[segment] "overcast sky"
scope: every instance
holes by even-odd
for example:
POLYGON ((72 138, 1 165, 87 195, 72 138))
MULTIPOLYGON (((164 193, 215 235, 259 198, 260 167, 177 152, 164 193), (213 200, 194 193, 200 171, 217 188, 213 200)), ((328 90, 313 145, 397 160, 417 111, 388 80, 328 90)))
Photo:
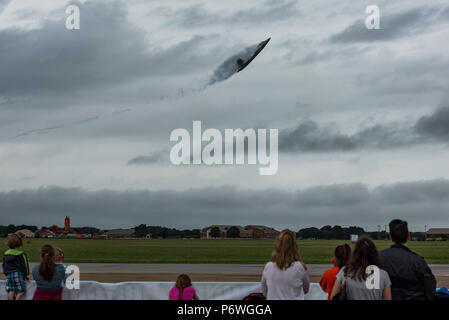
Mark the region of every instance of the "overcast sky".
POLYGON ((264 224, 281 229, 328 225, 358 225, 373 231, 393 218, 407 219, 413 230, 423 231, 425 227, 449 227, 449 81, 447 75, 449 64, 449 6, 446 1, 339 1, 335 6, 326 1, 268 0, 264 1, 132 0, 122 1, 0 0, 0 224, 62 225, 65 216, 70 215, 73 226, 131 227, 141 223, 186 228, 197 228, 212 224, 264 224), (174 166, 169 161, 171 131, 176 128, 192 129, 192 120, 201 120, 204 128, 279 128, 279 170, 274 176, 259 176, 258 165, 222 166, 174 166), (204 88, 216 68, 232 55, 269 37, 271 41, 258 57, 243 71, 222 82, 204 88), (65 29, 65 9, 70 4, 77 4, 81 11, 81 30, 65 29), (365 7, 372 4, 380 7, 380 31, 365 28, 365 7))

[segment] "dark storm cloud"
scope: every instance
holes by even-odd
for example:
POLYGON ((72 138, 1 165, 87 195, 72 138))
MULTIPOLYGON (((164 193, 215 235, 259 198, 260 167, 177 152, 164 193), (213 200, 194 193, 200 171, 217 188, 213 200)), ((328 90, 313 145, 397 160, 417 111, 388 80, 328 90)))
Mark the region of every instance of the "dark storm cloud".
POLYGON ((127 165, 142 165, 158 163, 164 162, 168 162, 169 152, 164 149, 164 150, 159 151, 155 152, 150 155, 146 156, 138 156, 128 161, 127 165))
POLYGON ((350 151, 358 149, 384 149, 412 144, 417 140, 413 136, 413 132, 407 128, 403 129, 391 126, 378 125, 364 129, 353 134, 343 134, 330 127, 320 126, 314 121, 310 120, 301 123, 294 128, 285 130, 280 134, 279 141, 279 151, 329 152, 338 151, 350 151))
MULTIPOLYGON (((300 123, 296 126, 280 130, 278 144, 280 152, 317 152, 348 152, 360 150, 383 150, 425 144, 448 143, 449 133, 449 107, 440 107, 430 114, 426 116, 421 117, 413 123, 394 123, 378 124, 359 130, 352 134, 342 134, 338 128, 332 125, 321 125, 312 120, 307 120, 300 123)), ((169 150, 165 149, 156 152, 148 156, 138 156, 128 161, 128 165, 150 165, 158 163, 168 163, 169 150)), ((247 140, 245 140, 245 153, 247 150, 247 140)), ((202 143, 203 147, 208 143, 203 141, 202 143)))
POLYGON ((206 9, 201 5, 196 5, 181 10, 161 9, 159 10, 170 18, 170 24, 174 23, 184 27, 199 27, 217 24, 259 24, 279 22, 294 16, 298 16, 299 12, 296 1, 281 1, 268 1, 258 6, 249 9, 241 10, 235 10, 232 14, 227 14, 223 12, 213 12, 206 9))
POLYGON ((335 43, 340 42, 344 43, 353 42, 365 42, 389 40, 405 36, 411 35, 422 30, 437 19, 443 20, 442 16, 438 14, 439 8, 425 6, 411 9, 407 11, 391 14, 383 13, 382 8, 380 12, 380 30, 371 30, 366 28, 364 19, 358 20, 339 33, 332 35, 330 40, 335 43))
MULTIPOLYGON (((208 64, 207 54, 200 49, 205 37, 195 36, 165 49, 159 49, 147 38, 146 33, 131 26, 127 19, 126 7, 121 1, 106 2, 88 2, 79 5, 82 13, 81 29, 69 31, 65 27, 65 15, 63 10, 58 21, 45 21, 42 28, 26 31, 15 29, 0 30, 0 43, 2 43, 2 52, 0 64, 0 94, 6 97, 15 96, 64 95, 65 98, 72 97, 81 90, 94 95, 98 94, 98 89, 110 89, 111 86, 121 84, 128 85, 132 82, 143 78, 177 75, 195 71, 208 64)), ((68 101, 59 101, 59 107, 65 105, 68 101)))
POLYGON ((425 136, 433 137, 433 138, 447 142, 449 137, 449 107, 441 107, 432 114, 428 116, 424 116, 419 119, 416 123, 414 127, 415 131, 425 136))
POLYGON ((369 127, 351 134, 344 134, 339 132, 339 130, 329 126, 321 126, 314 121, 310 120, 302 122, 294 128, 285 129, 280 133, 279 140, 279 150, 286 152, 323 152, 350 151, 362 149, 389 149, 399 147, 406 147, 419 144, 432 143, 447 143, 449 135, 449 107, 440 107, 430 115, 419 118, 415 123, 409 124, 391 124, 377 125, 369 127))
POLYGON ((374 227, 378 224, 384 224, 394 217, 407 219, 412 224, 419 225, 444 223, 447 219, 447 210, 449 203, 449 180, 432 180, 384 185, 371 189, 362 184, 348 184, 312 187, 304 190, 288 191, 277 189, 269 189, 260 191, 240 190, 230 187, 225 187, 179 191, 115 191, 109 190, 91 191, 75 188, 50 187, 31 190, 17 190, 0 193, 0 211, 2 215, 2 223, 49 225, 61 222, 66 215, 70 216, 74 225, 91 225, 104 228, 115 227, 130 227, 143 223, 155 225, 178 226, 197 228, 212 224, 264 224, 280 228, 288 226, 297 230, 300 226, 321 226, 325 224, 360 225, 374 227), (430 214, 433 220, 428 220, 430 214))

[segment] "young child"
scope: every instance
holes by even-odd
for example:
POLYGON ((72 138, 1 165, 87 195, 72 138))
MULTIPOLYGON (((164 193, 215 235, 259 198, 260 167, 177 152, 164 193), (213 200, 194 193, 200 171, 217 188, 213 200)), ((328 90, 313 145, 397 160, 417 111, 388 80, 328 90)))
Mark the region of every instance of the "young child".
POLYGON ((28 281, 29 269, 29 262, 26 253, 20 249, 22 246, 22 239, 16 234, 7 235, 6 244, 9 248, 3 255, 3 261, 2 265, 4 273, 6 276, 6 290, 8 293, 8 300, 20 300, 26 293, 26 281, 28 281))
POLYGON ((191 280, 189 276, 185 274, 180 274, 177 279, 175 286, 170 290, 169 295, 169 300, 199 300, 195 290, 192 285, 191 280))
POLYGON ((56 252, 55 261, 57 264, 61 264, 63 266, 65 273, 65 277, 63 281, 62 282, 62 287, 65 287, 65 284, 67 276, 67 267, 63 264, 64 254, 61 248, 55 247, 56 252))
POLYGON ((336 279, 336 276, 339 272, 341 268, 345 266, 348 262, 351 255, 351 247, 347 244, 343 244, 345 245, 340 245, 336 247, 334 251, 334 255, 332 259, 332 263, 334 267, 330 269, 325 271, 320 281, 320 285, 323 290, 328 294, 328 300, 330 300, 331 293, 336 279))
POLYGON ((40 265, 34 267, 32 271, 33 277, 36 282, 36 290, 33 297, 33 300, 61 300, 63 287, 62 284, 65 277, 65 270, 62 264, 55 264, 56 256, 56 249, 51 245, 44 245, 41 249, 41 256, 40 265))

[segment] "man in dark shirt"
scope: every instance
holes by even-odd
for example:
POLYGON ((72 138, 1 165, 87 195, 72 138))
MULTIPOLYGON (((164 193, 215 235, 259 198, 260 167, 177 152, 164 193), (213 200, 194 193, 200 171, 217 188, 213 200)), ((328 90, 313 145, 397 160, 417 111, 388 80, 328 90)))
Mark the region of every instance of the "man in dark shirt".
POLYGON ((396 219, 391 221, 389 225, 390 233, 390 238, 394 244, 388 249, 384 250, 380 253, 382 260, 382 267, 389 275, 392 283, 391 290, 393 300, 431 300, 435 298, 436 280, 429 267, 423 258, 409 249, 407 242, 411 236, 408 230, 408 225, 406 221, 396 219))

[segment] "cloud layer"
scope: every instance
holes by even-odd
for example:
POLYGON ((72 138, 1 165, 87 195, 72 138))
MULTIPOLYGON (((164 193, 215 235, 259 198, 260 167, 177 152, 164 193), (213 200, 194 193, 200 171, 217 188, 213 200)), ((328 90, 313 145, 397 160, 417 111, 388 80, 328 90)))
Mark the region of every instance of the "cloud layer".
POLYGON ((449 112, 447 91, 449 8, 445 0, 430 0, 425 3, 380 0, 381 30, 366 30, 364 23, 368 0, 355 3, 349 0, 333 5, 324 0, 302 2, 291 0, 244 1, 134 1, 112 0, 75 2, 81 9, 81 30, 65 30, 65 2, 43 1, 38 3, 0 0, 0 192, 0 214, 4 223, 53 224, 68 214, 76 224, 120 227, 139 223, 196 226, 215 223, 257 223, 294 228, 331 223, 370 225, 384 224, 392 217, 403 217, 418 225, 428 222, 444 224, 447 204, 449 112), (202 120, 203 129, 279 128, 281 153, 278 174, 271 177, 259 177, 256 166, 171 166, 168 160, 170 131, 177 128, 191 129, 194 120, 202 120), (246 69, 227 80, 201 90, 221 63, 247 46, 270 37, 270 44, 246 69))
POLYGON ((280 228, 289 227, 295 229, 305 226, 328 224, 353 224, 371 227, 379 224, 383 225, 393 218, 406 218, 417 231, 423 229, 424 224, 435 226, 445 223, 449 201, 449 180, 434 180, 408 183, 400 183, 369 188, 361 184, 349 184, 312 187, 304 190, 288 191, 276 189, 269 189, 261 191, 239 190, 232 187, 222 187, 181 191, 148 191, 144 190, 124 191, 103 190, 92 192, 77 188, 50 187, 33 190, 10 191, 0 193, 0 212, 4 212, 3 223, 50 224, 61 223, 66 215, 71 216, 74 225, 92 225, 103 228, 133 226, 139 223, 197 228, 212 224, 265 224, 280 228))

